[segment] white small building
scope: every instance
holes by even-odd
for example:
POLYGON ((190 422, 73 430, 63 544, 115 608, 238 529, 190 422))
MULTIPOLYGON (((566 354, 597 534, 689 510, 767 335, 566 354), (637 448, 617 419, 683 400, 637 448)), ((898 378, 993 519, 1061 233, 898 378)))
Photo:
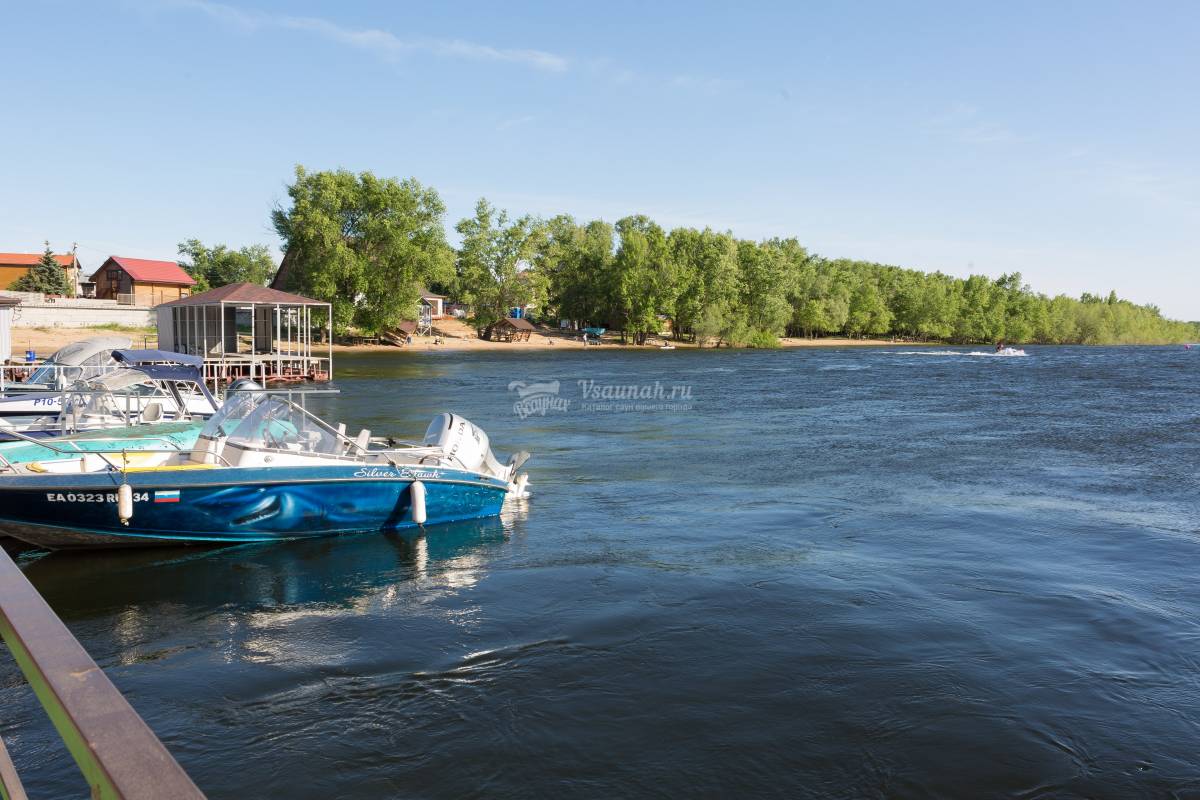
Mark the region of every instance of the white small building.
POLYGON ((11 357, 12 342, 11 333, 15 309, 21 302, 19 298, 0 296, 0 363, 8 361, 11 357))

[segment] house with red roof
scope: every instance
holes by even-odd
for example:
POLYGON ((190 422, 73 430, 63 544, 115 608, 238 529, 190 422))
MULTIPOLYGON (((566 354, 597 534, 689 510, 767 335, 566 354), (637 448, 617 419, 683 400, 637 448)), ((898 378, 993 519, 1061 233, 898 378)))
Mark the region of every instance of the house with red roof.
MULTIPOLYGON (((0 290, 7 290, 18 280, 29 272, 41 259, 42 253, 0 253, 0 290)), ((56 262, 64 268, 69 285, 76 287, 81 266, 73 253, 66 253, 53 255, 56 262)))
POLYGON ((91 280, 96 284, 96 298, 115 299, 118 303, 130 305, 154 306, 189 296, 196 281, 174 261, 166 261, 110 256, 92 276, 91 280))

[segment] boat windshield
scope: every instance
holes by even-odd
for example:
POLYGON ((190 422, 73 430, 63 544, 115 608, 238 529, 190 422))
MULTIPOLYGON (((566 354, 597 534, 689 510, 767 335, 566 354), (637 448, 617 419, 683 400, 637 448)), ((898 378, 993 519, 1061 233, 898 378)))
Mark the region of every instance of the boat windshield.
POLYGON ((110 350, 104 350, 73 364, 62 364, 50 359, 33 371, 25 383, 32 384, 45 384, 57 387, 65 386, 77 380, 88 380, 111 371, 113 362, 110 350))
POLYGON ((279 397, 257 393, 236 393, 207 424, 201 434, 212 437, 225 436, 229 442, 252 448, 281 449, 335 455, 340 452, 341 440, 334 431, 298 406, 279 397))
POLYGON ((25 382, 31 384, 50 384, 55 382, 56 371, 55 367, 57 366, 52 360, 48 360, 32 372, 25 382))
POLYGON ((118 369, 118 370, 88 381, 88 388, 97 391, 120 391, 134 387, 143 388, 152 392, 154 387, 147 382, 147 376, 138 370, 128 369, 118 369))

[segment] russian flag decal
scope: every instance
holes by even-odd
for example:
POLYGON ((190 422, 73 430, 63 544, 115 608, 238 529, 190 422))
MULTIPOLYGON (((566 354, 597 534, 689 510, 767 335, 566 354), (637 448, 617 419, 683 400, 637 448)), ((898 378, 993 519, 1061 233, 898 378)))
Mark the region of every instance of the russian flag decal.
POLYGON ((178 503, 180 500, 180 490, 167 490, 165 491, 155 491, 154 496, 154 503, 178 503))

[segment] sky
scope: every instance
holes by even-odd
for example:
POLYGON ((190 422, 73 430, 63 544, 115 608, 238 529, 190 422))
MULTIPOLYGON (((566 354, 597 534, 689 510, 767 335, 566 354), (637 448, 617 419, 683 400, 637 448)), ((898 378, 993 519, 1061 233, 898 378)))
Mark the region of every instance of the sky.
POLYGON ((514 214, 569 214, 582 221, 644 213, 665 226, 707 226, 746 238, 796 236, 811 252, 963 275, 1020 272, 1035 289, 1051 294, 1112 291, 1178 318, 1200 321, 1200 2, 1030 2, 648 2, 446 3, 139 0, 34 3, 0 0, 5 66, 0 72, 0 251, 40 251, 44 239, 60 252, 75 243, 86 268, 113 254, 172 260, 178 242, 195 237, 210 245, 280 244, 269 222, 298 163, 310 170, 343 168, 417 180, 436 189, 446 203, 448 231, 483 196, 514 214))

